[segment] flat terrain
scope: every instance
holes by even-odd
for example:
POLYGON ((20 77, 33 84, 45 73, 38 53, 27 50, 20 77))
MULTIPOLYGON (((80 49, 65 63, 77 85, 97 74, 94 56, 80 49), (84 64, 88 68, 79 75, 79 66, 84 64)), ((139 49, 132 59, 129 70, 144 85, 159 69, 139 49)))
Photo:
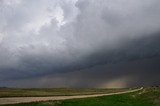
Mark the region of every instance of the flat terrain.
POLYGON ((80 95, 84 95, 99 94, 113 93, 118 92, 124 91, 128 90, 128 88, 120 89, 85 89, 79 88, 75 89, 71 88, 41 88, 43 89, 35 88, 26 89, 10 88, 0 88, 0 98, 13 97, 41 97, 56 96, 67 96, 80 95))
POLYGON ((61 96, 47 97, 19 97, 5 98, 0 98, 0 104, 4 104, 19 103, 24 103, 29 102, 40 101, 55 100, 63 100, 70 99, 85 98, 92 97, 105 96, 119 94, 127 93, 132 92, 138 91, 143 89, 144 88, 140 88, 138 89, 130 90, 126 91, 113 93, 101 94, 84 95, 70 96, 61 96))
POLYGON ((160 88, 156 87, 151 87, 153 88, 145 88, 141 90, 135 92, 122 94, 112 95, 108 96, 94 97, 79 99, 62 100, 56 101, 46 101, 26 103, 13 104, 3 105, 1 106, 160 106, 160 88))

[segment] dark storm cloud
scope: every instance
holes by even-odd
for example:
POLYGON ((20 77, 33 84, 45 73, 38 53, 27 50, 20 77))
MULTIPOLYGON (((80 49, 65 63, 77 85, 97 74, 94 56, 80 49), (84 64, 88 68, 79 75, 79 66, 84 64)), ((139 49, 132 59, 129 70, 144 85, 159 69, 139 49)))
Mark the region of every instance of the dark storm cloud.
POLYGON ((159 28, 160 30, 160 13, 159 0, 144 0, 140 1, 136 0, 98 0, 100 1, 92 0, 66 0, 62 1, 56 0, 41 0, 37 2, 33 0, 15 0, 14 2, 11 0, 1 0, 0 3, 0 24, 0 86, 39 87, 45 86, 48 87, 59 87, 63 86, 84 87, 120 87, 138 85, 146 85, 159 84, 159 68, 160 49, 159 45, 160 35, 159 28))

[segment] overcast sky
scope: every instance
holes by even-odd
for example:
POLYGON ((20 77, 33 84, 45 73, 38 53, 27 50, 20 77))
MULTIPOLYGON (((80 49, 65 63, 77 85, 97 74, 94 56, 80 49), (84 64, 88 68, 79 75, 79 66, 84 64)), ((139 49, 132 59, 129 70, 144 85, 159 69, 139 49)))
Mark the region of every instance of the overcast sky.
POLYGON ((0 86, 17 87, 96 87, 100 88, 111 87, 119 87, 142 86, 156 85, 160 84, 160 5, 160 0, 0 0, 0 86))

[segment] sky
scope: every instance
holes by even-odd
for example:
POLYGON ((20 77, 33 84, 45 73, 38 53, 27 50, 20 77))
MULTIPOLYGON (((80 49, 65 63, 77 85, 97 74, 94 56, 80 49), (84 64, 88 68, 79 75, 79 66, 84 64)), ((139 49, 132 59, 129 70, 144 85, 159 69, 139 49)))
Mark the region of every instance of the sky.
POLYGON ((116 88, 123 87, 146 86, 151 86, 160 85, 160 16, 160 0, 37 0, 0 0, 0 87, 69 87, 79 87, 102 88, 116 88))

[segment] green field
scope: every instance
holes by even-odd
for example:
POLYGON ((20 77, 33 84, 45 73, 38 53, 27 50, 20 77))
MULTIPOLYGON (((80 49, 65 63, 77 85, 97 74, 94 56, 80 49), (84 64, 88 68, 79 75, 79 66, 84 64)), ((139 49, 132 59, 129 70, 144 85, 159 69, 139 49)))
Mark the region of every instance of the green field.
POLYGON ((25 89, 11 88, 0 88, 0 98, 5 97, 39 97, 54 96, 62 96, 66 95, 64 96, 79 95, 86 95, 95 94, 110 93, 124 91, 128 90, 128 88, 118 89, 86 89, 80 88, 82 89, 78 88, 77 89, 71 88, 29 88, 31 89, 27 88, 25 89))
POLYGON ((156 87, 152 88, 144 88, 143 90, 132 93, 122 94, 115 95, 109 96, 97 97, 81 99, 76 99, 60 101, 51 101, 41 102, 23 103, 18 104, 4 105, 1 106, 160 106, 160 88, 156 87))

